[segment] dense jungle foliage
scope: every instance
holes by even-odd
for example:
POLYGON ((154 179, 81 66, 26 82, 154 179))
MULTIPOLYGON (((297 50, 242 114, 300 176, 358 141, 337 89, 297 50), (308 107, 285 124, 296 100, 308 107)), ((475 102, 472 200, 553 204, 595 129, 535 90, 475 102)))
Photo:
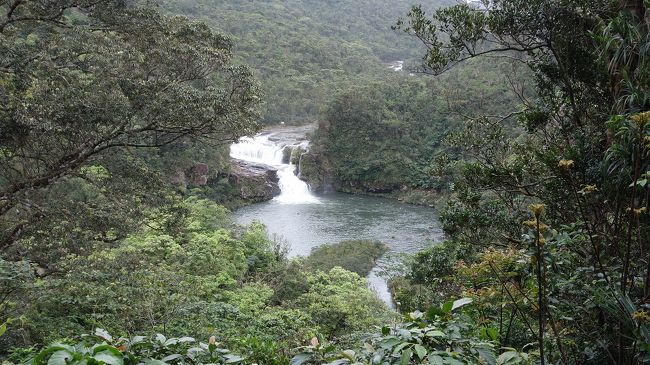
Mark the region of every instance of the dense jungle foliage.
POLYGON ((6 362, 56 365, 195 364, 638 364, 650 362, 650 186, 650 2, 646 0, 501 0, 455 4, 435 11, 398 1, 205 2, 188 0, 162 3, 114 0, 0 0, 0 357, 6 362), (215 202, 232 191, 223 173, 229 166, 224 145, 258 130, 257 122, 310 122, 323 111, 312 149, 300 162, 302 176, 314 183, 357 192, 430 191, 448 195, 441 217, 447 239, 407 260, 407 271, 390 279, 397 312, 391 311, 368 287, 362 276, 386 247, 375 241, 348 241, 315 250, 309 258, 289 259, 281 241, 270 239, 263 224, 236 225, 227 209, 215 202), (385 61, 416 58, 422 52, 424 77, 386 71, 385 61), (183 179, 206 179, 206 160, 215 183, 199 190, 183 179), (202 23, 169 13, 186 13, 202 23))

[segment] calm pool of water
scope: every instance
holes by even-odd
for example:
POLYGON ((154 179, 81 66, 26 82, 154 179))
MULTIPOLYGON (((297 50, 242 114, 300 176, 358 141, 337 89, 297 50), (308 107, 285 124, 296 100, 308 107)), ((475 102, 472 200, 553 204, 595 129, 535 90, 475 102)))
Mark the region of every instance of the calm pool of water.
MULTIPOLYGON (((414 253, 444 238, 435 210, 430 208, 405 204, 390 199, 335 193, 318 196, 320 203, 300 204, 285 204, 274 200, 245 207, 233 212, 237 223, 246 224, 256 220, 266 225, 270 234, 280 236, 288 243, 290 256, 307 256, 314 247, 350 239, 377 239, 388 245, 390 253, 414 253)), ((386 303, 392 305, 385 279, 379 276, 379 271, 377 267, 368 277, 369 284, 386 303)))

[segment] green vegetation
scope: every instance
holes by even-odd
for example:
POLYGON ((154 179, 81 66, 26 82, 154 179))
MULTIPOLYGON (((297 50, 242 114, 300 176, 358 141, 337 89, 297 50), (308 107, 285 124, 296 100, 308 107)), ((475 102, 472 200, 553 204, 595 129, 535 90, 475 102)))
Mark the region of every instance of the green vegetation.
MULTIPOLYGON (((324 101, 329 100, 339 90, 358 84, 360 79, 373 80, 383 80, 390 72, 387 63, 399 60, 418 59, 420 54, 417 42, 389 29, 412 3, 406 0, 386 1, 356 0, 252 1, 165 0, 161 6, 172 13, 185 15, 202 21, 235 40, 238 59, 252 67, 261 82, 265 97, 263 120, 266 124, 283 122, 298 124, 314 121, 319 117, 324 101)), ((453 4, 453 0, 437 0, 429 3, 433 7, 453 4)))
POLYGON ((457 62, 484 54, 510 55, 515 48, 527 56, 520 61, 534 72, 538 99, 525 99, 510 118, 489 116, 468 121, 448 139, 466 157, 454 181, 452 197, 441 216, 449 242, 417 256, 409 274, 393 284, 406 309, 425 307, 442 297, 465 295, 472 297, 480 312, 474 319, 478 325, 495 334, 500 346, 523 348, 528 346, 541 363, 601 363, 634 364, 648 362, 649 343, 647 298, 650 291, 650 259, 646 246, 649 236, 647 176, 650 127, 648 83, 648 2, 639 1, 570 1, 564 2, 507 0, 500 3, 500 11, 485 12, 461 5, 427 15, 417 6, 399 26, 423 40, 429 48, 425 62, 432 72, 442 72, 457 62), (514 135, 509 125, 514 118, 523 131, 514 135), (452 262, 440 262, 439 255, 446 255, 452 262))
POLYGON ((386 245, 378 241, 366 240, 351 240, 329 245, 323 245, 313 249, 310 255, 305 259, 304 263, 305 267, 314 270, 321 270, 326 272, 337 266, 356 273, 362 277, 367 276, 374 266, 376 262, 387 250, 386 245))
POLYGON ((60 270, 65 273, 41 278, 18 274, 25 269, 2 260, 3 273, 16 272, 11 281, 15 288, 3 287, 3 308, 16 319, 2 338, 5 351, 12 346, 47 342, 63 338, 71 338, 99 327, 117 335, 161 333, 165 335, 182 334, 202 339, 215 335, 229 346, 241 353, 253 352, 253 356, 263 356, 256 351, 278 351, 299 346, 307 339, 317 334, 340 341, 390 318, 388 310, 367 287, 365 281, 356 274, 337 267, 323 271, 304 267, 298 262, 287 262, 281 246, 269 239, 263 226, 256 224, 246 227, 237 227, 231 222, 225 209, 206 200, 190 198, 175 206, 186 213, 180 222, 173 214, 149 220, 146 228, 128 237, 113 247, 66 258, 60 270), (32 295, 38 295, 38 300, 24 302, 32 295), (13 292, 19 286, 23 292, 13 292))
POLYGON ((396 77, 351 88, 341 93, 330 103, 322 123, 314 136, 312 150, 301 161, 301 176, 316 190, 333 189, 346 192, 370 194, 380 194, 414 203, 433 204, 451 185, 456 168, 455 163, 462 157, 457 147, 449 145, 446 140, 450 133, 461 128, 463 116, 474 116, 480 113, 495 115, 507 113, 517 105, 516 95, 509 86, 509 82, 522 82, 526 72, 513 73, 507 71, 507 63, 499 62, 494 66, 484 61, 477 60, 434 80, 396 77), (462 95, 454 90, 464 90, 462 95))
POLYGON ((395 27, 424 42, 424 70, 439 77, 426 78, 388 72, 383 62, 416 57, 411 44, 384 30, 394 15, 407 10, 403 1, 324 1, 254 2, 164 1, 160 10, 147 1, 95 0, 0 0, 0 357, 9 363, 61 365, 266 364, 638 364, 650 362, 650 184, 650 5, 647 0, 499 0, 484 7, 463 3, 434 11, 415 6, 395 27), (406 271, 389 283, 403 321, 370 291, 363 277, 386 248, 376 241, 348 241, 316 249, 310 257, 289 261, 284 248, 258 223, 239 227, 220 203, 239 204, 225 145, 256 130, 260 114, 265 122, 311 120, 323 106, 323 117, 308 154, 295 154, 303 178, 322 188, 424 199, 447 194, 446 205, 440 214, 447 240, 413 256, 406 271), (198 22, 160 12, 187 13, 214 26, 198 22), (267 95, 264 110, 262 93, 253 75, 259 76, 267 95), (219 30, 240 40, 236 45, 219 30), (256 71, 239 64, 248 61, 256 71))

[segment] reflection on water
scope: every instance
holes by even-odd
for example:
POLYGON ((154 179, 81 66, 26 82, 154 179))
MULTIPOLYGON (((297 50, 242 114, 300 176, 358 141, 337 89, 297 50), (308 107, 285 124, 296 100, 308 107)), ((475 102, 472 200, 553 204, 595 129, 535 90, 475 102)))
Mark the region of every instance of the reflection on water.
MULTIPOLYGON (((311 204, 289 205, 274 201, 256 204, 234 211, 236 221, 244 225, 256 220, 266 225, 270 234, 276 234, 284 238, 288 243, 290 256, 308 256, 311 249, 323 244, 328 244, 350 239, 377 239, 388 245, 389 252, 404 253, 416 252, 435 242, 442 240, 443 236, 435 210, 425 207, 410 205, 387 199, 334 193, 319 196, 320 204, 311 204)), ((386 282, 375 269, 368 277, 369 285, 373 287, 381 299, 392 305, 386 282)))

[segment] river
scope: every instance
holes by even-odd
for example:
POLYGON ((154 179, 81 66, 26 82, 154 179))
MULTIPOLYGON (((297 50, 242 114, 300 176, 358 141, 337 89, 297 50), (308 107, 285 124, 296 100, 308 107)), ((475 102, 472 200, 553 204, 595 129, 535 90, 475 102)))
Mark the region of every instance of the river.
POLYGON ((289 256, 307 256, 314 247, 352 239, 375 239, 385 243, 390 250, 367 277, 369 285, 388 305, 393 306, 385 278, 380 275, 381 267, 387 264, 388 257, 395 253, 414 253, 444 238, 435 209, 426 207, 410 205, 384 198, 334 193, 319 195, 312 194, 305 183, 294 174, 295 166, 282 162, 282 149, 286 146, 305 146, 309 143, 299 134, 279 130, 249 138, 231 147, 231 156, 249 161, 265 163, 278 169, 282 194, 270 201, 256 204, 236 210, 233 215, 238 223, 247 224, 255 220, 265 224, 270 234, 280 236, 288 244, 289 256))

